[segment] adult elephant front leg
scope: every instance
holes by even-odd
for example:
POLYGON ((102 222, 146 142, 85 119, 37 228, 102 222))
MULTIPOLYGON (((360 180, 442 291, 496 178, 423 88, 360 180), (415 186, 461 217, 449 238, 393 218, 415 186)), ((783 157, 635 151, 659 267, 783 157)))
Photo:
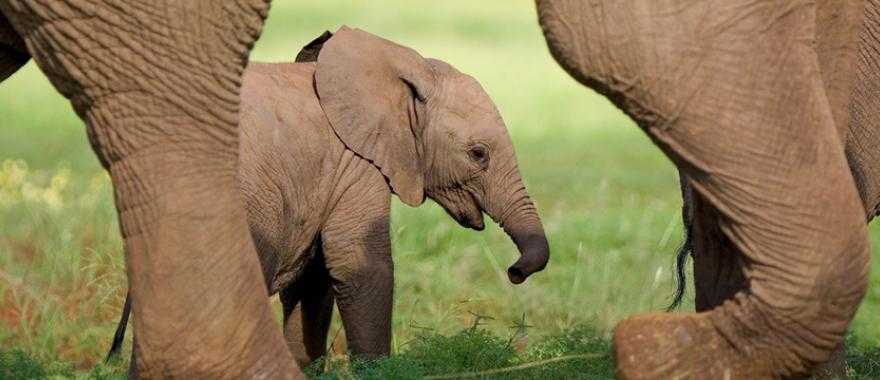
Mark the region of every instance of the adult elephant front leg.
POLYGON ((621 378, 731 377, 738 378, 803 376, 825 360, 840 341, 865 291, 868 244, 861 203, 848 169, 819 70, 815 47, 816 4, 806 1, 753 2, 749 1, 597 1, 585 7, 581 1, 538 1, 540 20, 553 56, 579 81, 602 92, 632 117, 691 180, 695 190, 718 211, 718 228, 744 257, 744 275, 750 288, 708 313, 640 316, 620 323, 615 332, 615 354, 621 378), (823 182, 814 181, 815 173, 823 173, 823 182))
POLYGON ((0 83, 13 74, 26 63, 27 63, 30 57, 23 39, 17 34, 7 19, 0 12, 0 83))
POLYGON ((87 123, 90 142, 112 178, 126 251, 126 260, 135 315, 137 374, 144 377, 218 378, 294 377, 299 373, 270 314, 264 283, 245 219, 237 184, 239 87, 249 51, 259 32, 268 8, 268 1, 242 0, 219 3, 211 1, 82 1, 19 0, 0 2, 0 8, 26 42, 30 53, 58 90, 71 100, 78 115, 87 123))

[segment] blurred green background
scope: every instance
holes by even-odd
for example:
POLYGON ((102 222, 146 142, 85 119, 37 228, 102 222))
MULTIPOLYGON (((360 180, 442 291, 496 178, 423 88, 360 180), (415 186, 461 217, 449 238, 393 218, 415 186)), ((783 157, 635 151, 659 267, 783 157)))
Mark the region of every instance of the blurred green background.
MULTIPOLYGON (((333 30, 346 23, 413 48, 425 56, 443 59, 479 80, 497 104, 511 131, 524 179, 541 212, 552 249, 551 265, 521 286, 510 285, 503 270, 518 256, 514 246, 495 224, 480 232, 462 229, 431 201, 416 209, 394 202, 392 227, 396 273, 396 292, 394 322, 395 351, 399 351, 421 332, 451 333, 474 324, 475 315, 491 316, 482 327, 502 335, 524 315, 530 327, 523 344, 580 325, 590 325, 602 339, 621 318, 640 312, 661 310, 671 301, 674 252, 681 240, 680 201, 675 169, 630 120, 603 98, 574 82, 549 56, 531 1, 341 1, 299 2, 275 0, 262 36, 250 59, 258 61, 292 61, 301 46, 325 30, 333 30)), ((110 342, 125 291, 123 257, 109 182, 86 141, 84 126, 32 63, 0 85, 0 347, 19 347, 40 360, 61 360, 85 370, 100 361, 110 342)), ((855 340, 874 347, 880 343, 878 317, 880 270, 872 270, 871 289, 853 325, 855 340)), ((875 247, 880 230, 871 229, 875 247)), ((681 310, 693 310, 689 300, 681 310)))

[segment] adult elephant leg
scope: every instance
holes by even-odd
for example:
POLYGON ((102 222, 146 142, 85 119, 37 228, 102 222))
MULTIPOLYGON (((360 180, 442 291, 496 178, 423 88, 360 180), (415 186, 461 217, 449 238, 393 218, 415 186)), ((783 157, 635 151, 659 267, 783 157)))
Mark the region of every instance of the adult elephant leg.
POLYGON ((239 87, 249 51, 258 36, 269 5, 263 0, 211 1, 107 1, 12 0, 0 3, 0 8, 26 42, 28 50, 56 88, 71 101, 77 114, 87 123, 90 142, 112 178, 125 248, 135 319, 137 373, 144 377, 218 378, 294 377, 299 374, 268 307, 267 293, 251 239, 237 185, 239 87))
POLYGON ((677 307, 686 288, 684 270, 687 257, 681 255, 690 255, 694 261, 693 265, 695 298, 695 310, 699 312, 708 311, 730 299, 738 292, 747 288, 744 272, 743 257, 735 248, 720 229, 717 209, 695 190, 685 175, 680 173, 679 177, 682 196, 682 218, 686 233, 684 245, 678 252, 677 267, 679 282, 675 300, 670 309, 677 307))
MULTIPOLYGON (((695 308, 697 312, 709 311, 731 299, 739 292, 748 288, 744 272, 747 267, 743 256, 719 228, 718 211, 699 194, 693 193, 691 197, 685 200, 691 210, 692 254, 694 262, 695 308)), ((842 341, 834 350, 827 361, 816 369, 814 379, 846 379, 846 350, 842 341)))
POLYGON ((866 0, 865 13, 859 37, 857 67, 849 110, 850 114, 849 128, 844 131, 845 139, 845 148, 850 167, 865 206, 866 217, 869 222, 880 212, 880 152, 877 148, 880 144, 880 82, 880 0, 866 0))
MULTIPOLYGON (((866 221, 870 222, 880 209, 880 156, 876 148, 880 142, 880 119, 876 116, 880 110, 880 53, 880 0, 865 0, 864 14, 860 22, 853 20, 852 12, 832 2, 824 3, 820 10, 819 26, 828 32, 820 34, 819 57, 824 80, 838 131, 844 144, 845 154, 865 211, 866 221), (834 26, 835 18, 851 19, 847 24, 856 29, 859 36, 856 50, 842 40, 851 32, 834 26), (854 60, 856 65, 849 64, 848 60, 854 60)), ((842 342, 832 354, 830 359, 816 371, 816 378, 839 379, 846 378, 846 347, 842 342)))
POLYGON ((708 311, 720 305, 725 301, 733 298, 735 294, 747 288, 744 260, 745 259, 721 230, 718 210, 701 195, 694 192, 692 198, 693 217, 692 226, 695 297, 695 308, 697 312, 708 311))
MULTIPOLYGON (((850 124, 850 100, 857 67, 855 63, 858 48, 851 42, 852 36, 861 31, 862 9, 856 6, 842 6, 837 2, 817 2, 816 16, 817 46, 819 64, 831 112, 841 139, 845 141, 850 124)), ((694 247, 695 305, 698 312, 711 310, 747 287, 743 273, 743 257, 732 243, 719 229, 717 210, 698 193, 691 201, 694 212, 694 247)), ((816 371, 824 378, 845 378, 845 348, 842 343, 833 353, 830 360, 816 371)), ((859 185, 860 181, 855 177, 863 202, 867 201, 859 185)))
MULTIPOLYGON (((720 230, 717 210, 699 194, 692 192, 691 199, 685 199, 691 210, 692 246, 694 261, 695 303, 697 312, 708 311, 730 299, 738 292, 747 288, 743 272, 745 268, 742 255, 720 230)), ((856 69, 855 61, 857 50, 848 39, 860 31, 861 21, 860 9, 852 7, 841 7, 835 2, 822 2, 817 9, 817 30, 819 65, 835 124, 842 139, 846 139, 850 125, 850 96, 856 69)), ((815 371, 820 378, 846 378, 846 347, 841 343, 833 352, 830 359, 815 371)), ((855 179, 863 202, 868 203, 859 181, 860 176, 855 179)), ((865 44, 864 34, 860 46, 865 44)))
MULTIPOLYGON (((538 1, 539 17, 552 54, 573 77, 605 94, 635 120, 693 182, 695 191, 717 210, 719 230, 743 256, 744 276, 750 287, 709 312, 693 314, 659 314, 636 317, 620 323, 615 332, 615 353, 621 378, 726 377, 741 378, 802 376, 826 360, 842 338, 865 291, 868 247, 862 207, 845 159, 823 83, 816 52, 816 4, 808 1, 595 1, 586 6, 581 1, 538 1), (815 180, 816 173, 822 173, 822 182, 815 180)), ((858 0, 841 5, 859 7, 858 0)))
MULTIPOLYGON (((130 356, 130 364, 127 373, 129 379, 140 379, 140 374, 139 374, 137 365, 134 364, 137 363, 137 357, 136 350, 132 349, 130 356)), ((138 340, 137 336, 132 336, 132 343, 133 347, 137 347, 138 340)))
POLYGON ((0 12, 0 82, 9 77, 25 64, 31 58, 25 45, 24 41, 13 28, 9 21, 0 12))

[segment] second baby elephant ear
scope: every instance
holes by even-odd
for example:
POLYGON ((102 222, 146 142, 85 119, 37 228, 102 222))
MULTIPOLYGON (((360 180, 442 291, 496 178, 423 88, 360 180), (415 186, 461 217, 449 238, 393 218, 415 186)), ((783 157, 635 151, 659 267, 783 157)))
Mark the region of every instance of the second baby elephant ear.
POLYGON ((316 66, 315 83, 321 105, 336 134, 348 149, 372 162, 387 179, 392 189, 404 203, 415 207, 423 202, 425 175, 420 138, 424 116, 416 114, 419 104, 425 102, 432 92, 435 81, 434 74, 426 60, 413 50, 357 29, 342 27, 324 45, 320 52, 316 66))

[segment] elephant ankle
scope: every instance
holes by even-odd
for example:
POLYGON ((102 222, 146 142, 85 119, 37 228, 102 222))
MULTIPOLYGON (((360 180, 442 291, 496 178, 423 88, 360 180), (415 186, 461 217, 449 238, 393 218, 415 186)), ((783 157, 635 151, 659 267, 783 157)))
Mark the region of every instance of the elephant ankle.
POLYGON ((841 344, 847 323, 829 323, 828 315, 813 315, 809 318, 795 319, 795 316, 809 314, 789 309, 781 311, 757 300, 754 295, 740 293, 731 301, 726 302, 708 314, 715 328, 737 351, 746 353, 765 362, 772 371, 771 376, 778 378, 804 378, 818 369, 831 357, 833 350, 841 344))
POLYGON ((771 367, 768 362, 738 350, 715 328, 708 313, 697 313, 660 314, 654 313, 630 318, 619 323, 614 332, 614 354, 618 370, 618 377, 622 379, 675 378, 767 378, 772 376, 771 367))

